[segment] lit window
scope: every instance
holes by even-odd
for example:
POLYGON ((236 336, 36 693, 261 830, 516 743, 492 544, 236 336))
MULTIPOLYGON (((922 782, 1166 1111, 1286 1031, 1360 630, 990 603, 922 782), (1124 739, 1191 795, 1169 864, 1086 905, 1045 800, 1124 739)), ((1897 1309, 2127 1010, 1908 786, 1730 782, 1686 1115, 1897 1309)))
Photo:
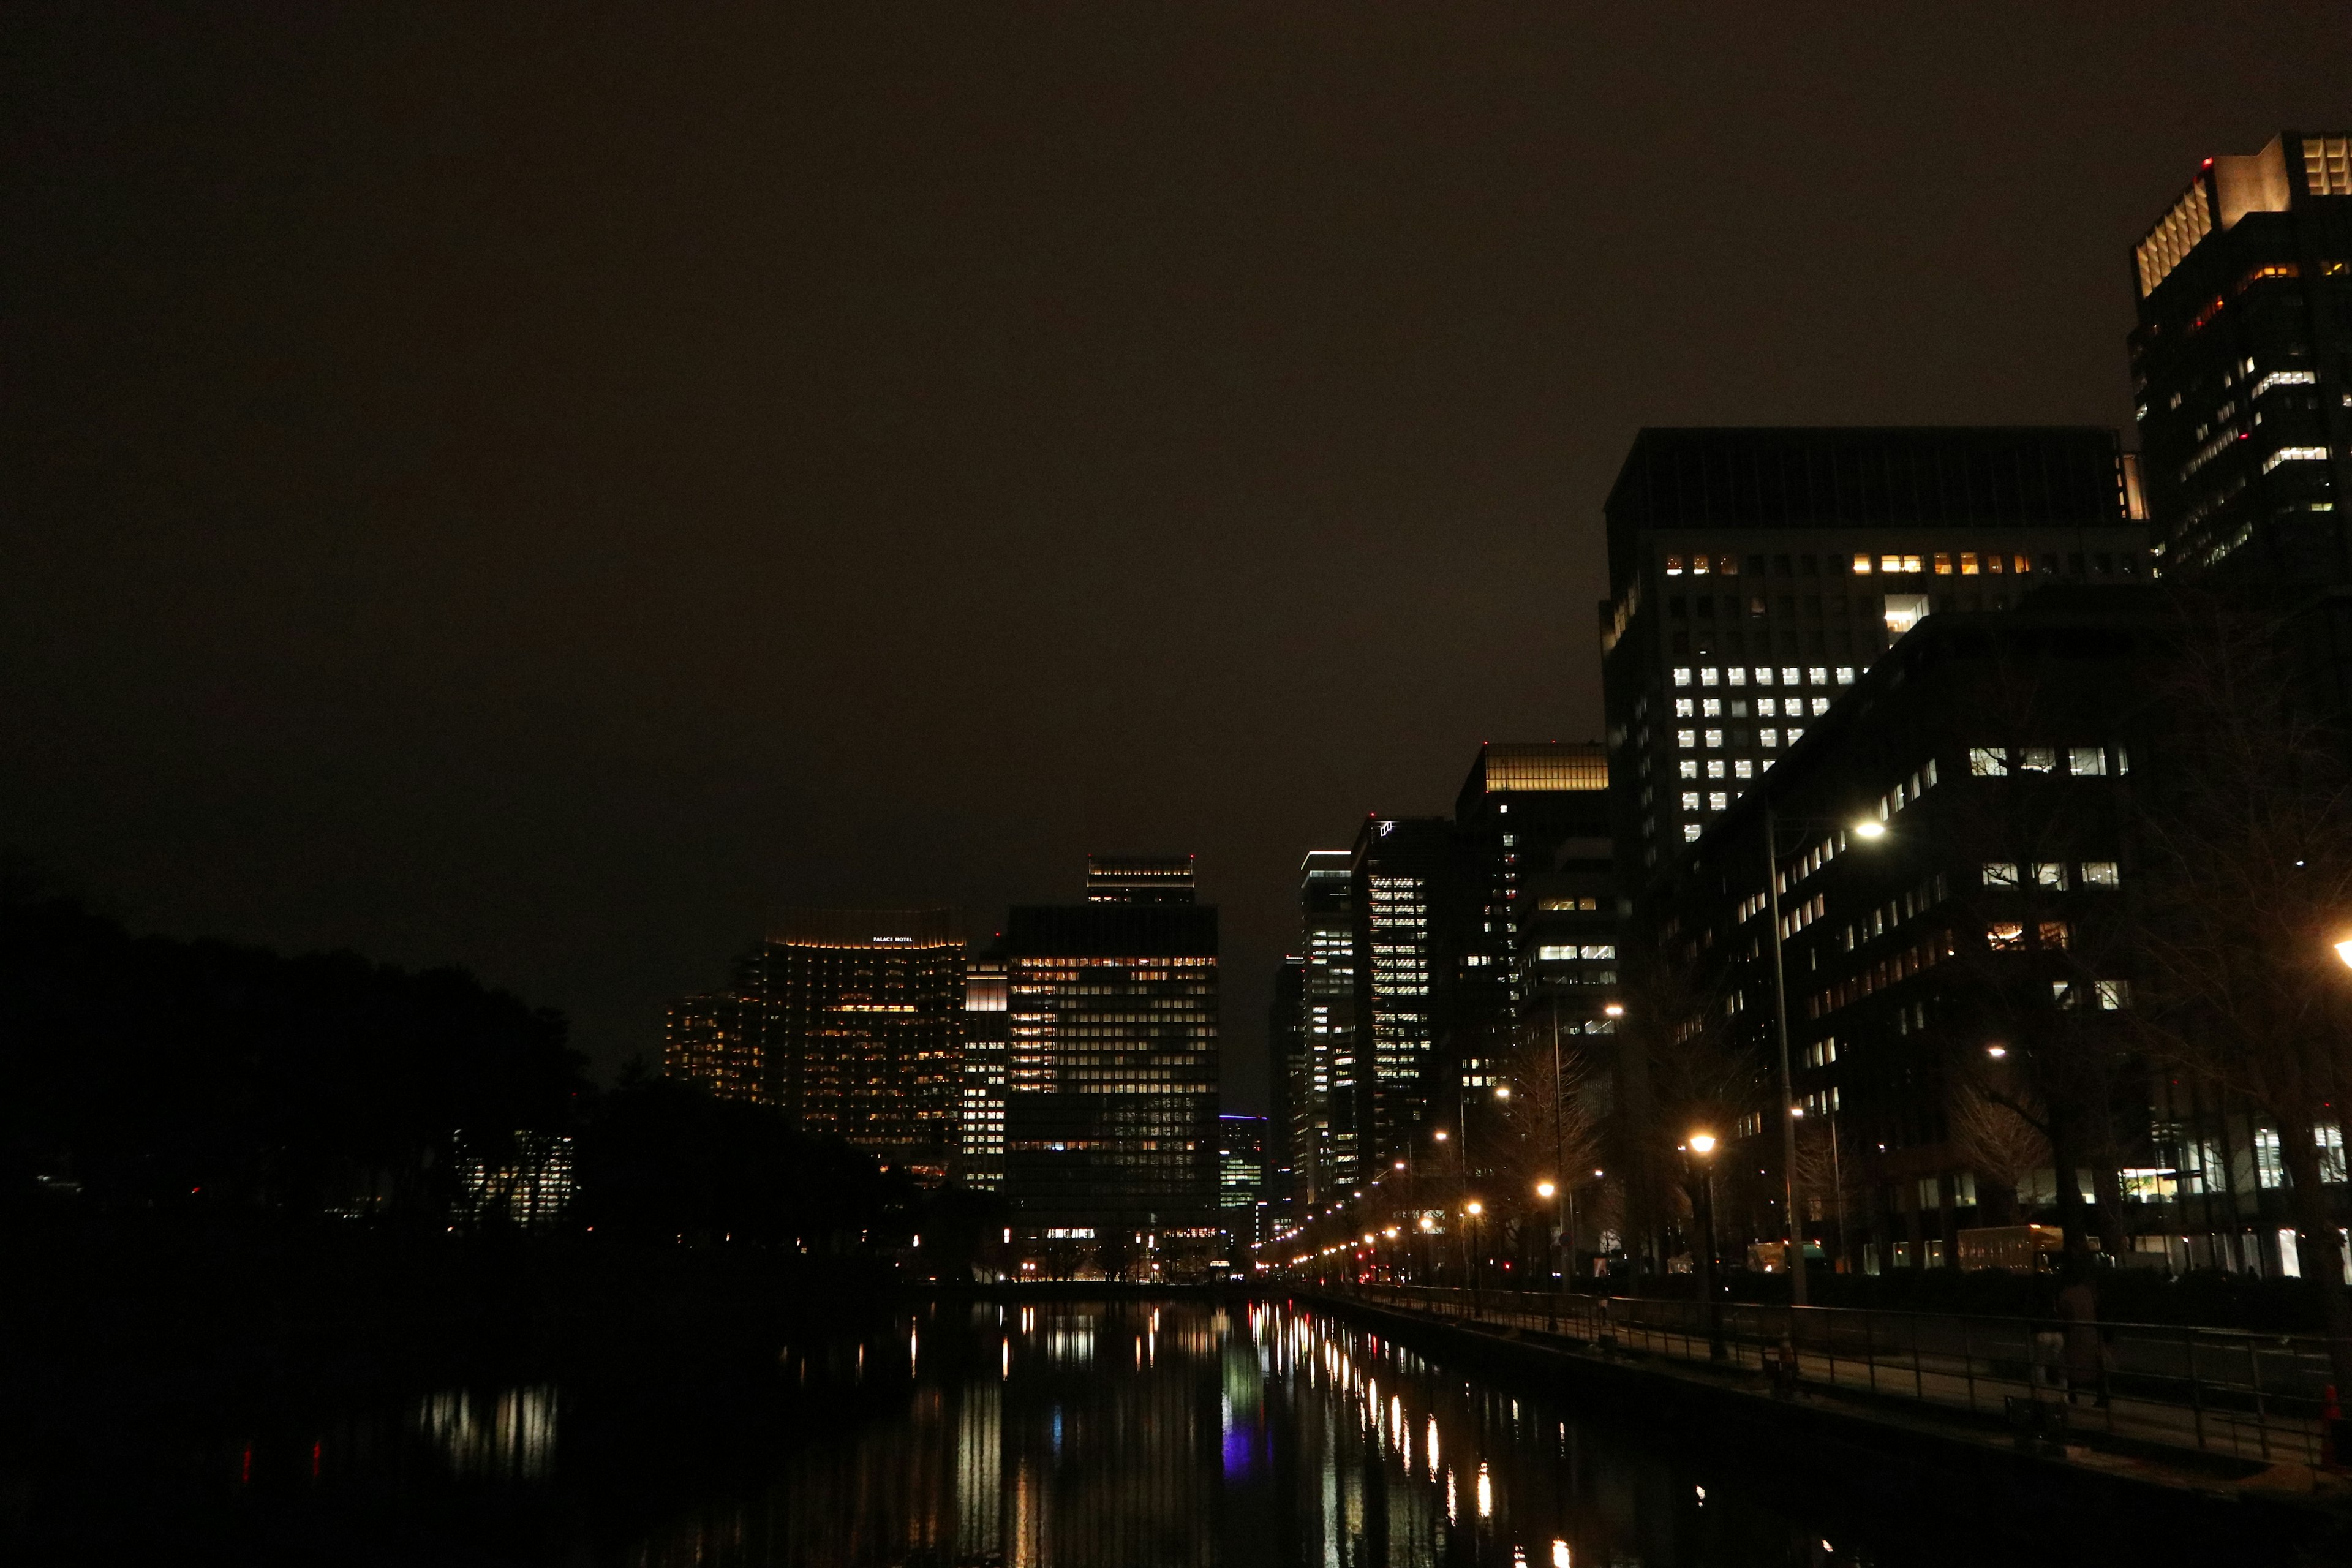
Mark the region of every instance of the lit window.
POLYGON ((1586 943, 1580 947, 1580 957, 1584 960, 1613 961, 1616 952, 1612 943, 1586 943))
POLYGON ((1954 568, 1951 554, 1937 552, 1933 558, 1933 570, 1937 574, 1953 574, 1954 568))
POLYGON ((1705 745, 1708 749, 1719 749, 1723 742, 1723 731, 1718 729, 1709 729, 1704 731, 1705 745))
POLYGON ((1671 575, 1678 575, 1684 573, 1684 563, 1681 555, 1668 555, 1665 559, 1665 574, 1671 575))
POLYGON ((2021 770, 2046 773, 2055 772, 2057 765, 2055 748, 2029 748, 2021 749, 2019 765, 2021 770))
POLYGON ((1708 807, 1710 811, 1719 812, 1727 808, 1728 802, 1727 794, 1721 792, 1715 792, 1708 795, 1708 807))
POLYGON ((2005 749, 2000 748, 1977 747, 1969 749, 1970 773, 1976 776, 2006 776, 2008 770, 2005 749))
POLYGON ((1853 558, 1853 570, 1855 574, 1869 574, 1872 570, 1871 558, 1866 554, 1857 553, 1853 558))
POLYGON ((1884 619, 1890 637, 1901 637, 1929 613, 1928 595, 1922 594, 1890 594, 1884 596, 1884 619))
POLYGON ((1685 759, 1678 763, 1678 773, 1680 777, 1685 779, 1694 779, 1697 777, 1697 763, 1694 760, 1685 759))
POLYGON ((1539 962, 1572 961, 1576 956, 1577 950, 1575 944, 1545 944, 1538 946, 1537 954, 1539 962))
POLYGON ((1709 698, 1704 700, 1701 705, 1702 717, 1719 717, 1722 712, 1721 700, 1709 698))
POLYGON ((1680 796, 1681 810, 1689 811, 1697 811, 1700 807, 1701 797, 1699 792, 1683 792, 1680 796))
POLYGON ((2119 863, 2109 861, 2083 862, 2081 868, 2082 884, 2085 887, 2115 887, 2119 885, 2119 863))
POLYGON ((1747 671, 1740 668, 1733 668, 1727 670, 1727 683, 1733 687, 1739 687, 1746 684, 1747 671))
POLYGON ((1759 743, 1765 748, 1776 748, 1779 744, 1779 731, 1773 729, 1765 729, 1759 731, 1759 743))
POLYGON ((1973 575, 1980 574, 1978 555, 1974 552, 1961 552, 1958 558, 1958 574, 1964 575, 1973 575))
POLYGON ((1686 749, 1693 748, 1696 745, 1696 731, 1690 729, 1678 729, 1675 732, 1677 747, 1686 749))
POLYGON ((2064 863, 2035 863, 2032 868, 2034 885, 2041 888, 2064 891, 2068 885, 2067 869, 2064 863))
POLYGON ((1716 568, 1717 574, 1737 574, 1738 571, 1738 563, 1737 556, 1727 554, 1717 557, 1716 568))
POLYGON ((1744 780, 1753 777, 1753 764, 1749 760, 1740 759, 1734 763, 1734 776, 1744 780))
POLYGON ((2298 446, 2280 448, 2266 458, 2261 470, 2266 474, 2288 461, 2311 460, 2325 461, 2330 457, 2329 449, 2325 446, 2298 446))
POLYGON ((2018 553, 2013 556, 2012 566, 2015 574, 2029 574, 2032 570, 2030 557, 2022 553, 2018 553))
POLYGON ((2069 754, 2070 771, 2077 776, 2103 776, 2107 773, 2104 748, 2095 747, 2070 747, 2069 754))
POLYGON ((1855 671, 1853 667, 1839 667, 1835 672, 1835 683, 1840 686, 1848 686, 1853 684, 1855 679, 1855 671))
POLYGON ((1987 937, 1989 948, 1997 952, 2022 951, 2024 947, 2023 925, 2018 922, 1994 922, 1988 927, 1987 937))
POLYGON ((1788 744, 1794 745, 1800 741, 1804 731, 1799 728, 1790 728, 1787 732, 1788 744))
POLYGON ((1718 684, 1720 671, 1711 667, 1700 670, 1700 684, 1705 687, 1713 687, 1718 684))
POLYGON ((2020 880, 2017 863, 2009 862, 1985 862, 1982 866, 1983 884, 1989 888, 2017 889, 2020 880))
POLYGON ((1795 667, 1785 667, 1780 670, 1781 684, 1785 686, 1793 686, 1800 683, 1801 671, 1795 667))
POLYGON ((2123 980, 2102 980, 2095 983, 2098 1005, 2102 1011, 2125 1010, 2130 1006, 2130 983, 2123 980))
POLYGON ((1825 697, 1816 697, 1811 700, 1811 710, 1813 715, 1818 716, 1824 714, 1829 710, 1831 700, 1825 697))
POLYGON ((2038 922, 2040 940, 2044 948, 2063 950, 2070 946, 2069 929, 2063 921, 2045 921, 2038 922))
POLYGON ((1673 684, 1677 687, 1688 687, 1691 683, 1692 670, 1686 667, 1679 667, 1673 670, 1673 684))
POLYGON ((1720 779, 1726 776, 1724 761, 1717 759, 1709 759, 1706 764, 1706 776, 1712 779, 1720 779))
POLYGON ((1903 558, 1903 571, 1907 574, 1916 574, 1922 571, 1922 557, 1916 554, 1906 554, 1903 558))
POLYGON ((1878 568, 1882 574, 1895 574, 1903 570, 1903 556, 1894 553, 1885 553, 1879 556, 1878 568))
POLYGON ((1706 574, 1710 570, 1711 559, 1707 556, 1702 554, 1692 556, 1690 563, 1690 571, 1696 574, 1706 574))
POLYGON ((1685 842, 1695 842, 1700 836, 1700 826, 1695 823, 1685 823, 1683 829, 1683 835, 1685 842))
POLYGON ((1759 699, 1757 706, 1758 717, 1778 717, 1776 699, 1759 699))
POLYGON ((1828 684, 1829 675, 1827 668, 1822 667, 1811 667, 1807 670, 1808 684, 1820 685, 1828 684))
POLYGON ((1674 710, 1676 718, 1686 718, 1695 716, 1695 700, 1690 699, 1675 699, 1674 710))
POLYGON ((1774 680, 1774 671, 1770 667, 1758 668, 1755 673, 1756 682, 1760 686, 1771 686, 1774 680))

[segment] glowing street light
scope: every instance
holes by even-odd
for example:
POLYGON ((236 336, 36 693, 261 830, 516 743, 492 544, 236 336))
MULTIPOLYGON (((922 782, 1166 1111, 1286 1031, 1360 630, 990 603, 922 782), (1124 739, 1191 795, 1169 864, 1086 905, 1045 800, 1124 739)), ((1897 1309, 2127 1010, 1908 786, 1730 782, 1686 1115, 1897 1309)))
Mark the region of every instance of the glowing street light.
POLYGON ((1852 830, 1856 837, 1865 839, 1876 839, 1885 836, 1888 830, 1883 822, 1869 820, 1854 823, 1852 830))
POLYGON ((1624 1015, 1624 1008, 1621 1004, 1610 1003, 1603 1007, 1604 1016, 1613 1019, 1621 1017, 1624 1015))
POLYGON ((1990 1045, 1986 1047, 1987 1056, 1997 1059, 2004 1058, 2007 1054, 2006 1047, 2000 1045, 1990 1045))
POLYGON ((1710 1154, 1716 1146, 1717 1141, 1713 1134, 1703 1131, 1691 1133, 1687 1140, 1687 1145, 1691 1151, 1703 1156, 1710 1154))
POLYGON ((1465 1205, 1465 1213, 1471 1216, 1475 1217, 1483 1214, 1483 1205, 1480 1202, 1474 1200, 1465 1205))
POLYGON ((1511 1097, 1511 1089, 1507 1084, 1497 1084, 1494 1090, 1495 1098, 1498 1100, 1507 1100, 1511 1097))
POLYGON ((1549 1180, 1543 1180, 1536 1184, 1535 1190, 1539 1197, 1549 1199, 1553 1196, 1557 1189, 1554 1183, 1549 1180))
POLYGON ((2352 938, 2334 943, 2334 950, 2341 961, 2348 966, 2352 966, 2352 938))

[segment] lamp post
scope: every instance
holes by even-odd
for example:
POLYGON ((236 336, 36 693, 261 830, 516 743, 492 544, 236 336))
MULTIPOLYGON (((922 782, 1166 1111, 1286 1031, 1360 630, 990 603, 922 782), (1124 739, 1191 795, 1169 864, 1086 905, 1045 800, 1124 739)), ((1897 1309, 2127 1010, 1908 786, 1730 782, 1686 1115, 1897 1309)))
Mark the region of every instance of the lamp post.
POLYGON ((1484 1209, 1484 1205, 1475 1199, 1465 1203, 1463 1212, 1465 1217, 1463 1234, 1465 1268, 1474 1308, 1477 1300, 1481 1272, 1476 1264, 1472 1239, 1472 1234, 1484 1209))
MULTIPOLYGON (((1796 1166, 1796 1103, 1790 1060, 1780 892, 1779 820, 1768 793, 1764 804, 1764 835, 1767 851, 1767 885, 1784 1167, 1785 1243, 1790 1278, 1792 1305, 1802 1308, 1810 1303, 1804 1255, 1803 1228, 1798 1206, 1796 1166)), ((1886 830, 1883 823, 1866 820, 1853 825, 1853 834, 1868 841, 1881 838, 1886 830)))
POLYGON ((1727 1353, 1722 1333, 1720 1306, 1716 1283, 1716 1246, 1713 1208, 1711 1156, 1717 1144, 1715 1137, 1706 1131, 1695 1131, 1687 1137, 1685 1147, 1699 1159, 1701 1173, 1699 1207, 1704 1209, 1700 1227, 1702 1240, 1701 1287, 1705 1292, 1711 1361, 1723 1361, 1727 1353))

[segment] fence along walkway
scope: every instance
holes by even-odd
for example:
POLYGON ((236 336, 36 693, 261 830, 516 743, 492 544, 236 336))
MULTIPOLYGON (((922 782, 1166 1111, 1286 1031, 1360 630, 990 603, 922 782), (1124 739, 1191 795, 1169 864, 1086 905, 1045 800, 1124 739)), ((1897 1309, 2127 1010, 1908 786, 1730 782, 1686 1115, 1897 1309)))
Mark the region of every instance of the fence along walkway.
MULTIPOLYGON (((1769 1373, 1790 1338, 1800 1384, 2004 1416, 2011 1403, 2068 1405, 2067 1332, 2096 1332, 2107 1403, 2101 1407, 2097 1385, 2075 1380, 2069 1425, 2129 1438, 2256 1460, 2318 1463, 2322 1456, 2321 1411, 2331 1377, 2324 1340, 2206 1328, 2116 1323, 2084 1326, 2032 1320, 1726 1302, 1720 1307, 1725 1363, 1769 1373)), ((1392 1307, 1498 1326, 1554 1332, 1619 1350, 1700 1363, 1714 1360, 1704 1301, 1364 1284, 1343 1288, 1344 1293, 1392 1307)))

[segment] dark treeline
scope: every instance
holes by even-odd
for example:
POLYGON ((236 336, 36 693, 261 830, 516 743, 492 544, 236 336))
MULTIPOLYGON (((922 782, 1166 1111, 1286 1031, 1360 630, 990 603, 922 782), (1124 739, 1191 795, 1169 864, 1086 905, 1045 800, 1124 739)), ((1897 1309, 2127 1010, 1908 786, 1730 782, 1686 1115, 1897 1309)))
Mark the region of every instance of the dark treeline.
POLYGON ((0 892, 0 1181, 9 1207, 38 1215, 45 1228, 98 1228, 152 1240, 230 1230, 424 1237, 512 1227, 509 1209, 481 1201, 478 1168, 513 1160, 525 1140, 564 1141, 571 1199, 530 1238, 546 1246, 754 1246, 834 1259, 900 1256, 927 1223, 943 1244, 980 1231, 982 1215, 959 1194, 928 1196, 855 1149, 801 1137, 772 1109, 716 1101, 696 1090, 633 1072, 613 1089, 591 1085, 558 1013, 535 1008, 457 968, 411 972, 344 952, 292 957, 226 942, 144 936, 20 875, 0 892))

